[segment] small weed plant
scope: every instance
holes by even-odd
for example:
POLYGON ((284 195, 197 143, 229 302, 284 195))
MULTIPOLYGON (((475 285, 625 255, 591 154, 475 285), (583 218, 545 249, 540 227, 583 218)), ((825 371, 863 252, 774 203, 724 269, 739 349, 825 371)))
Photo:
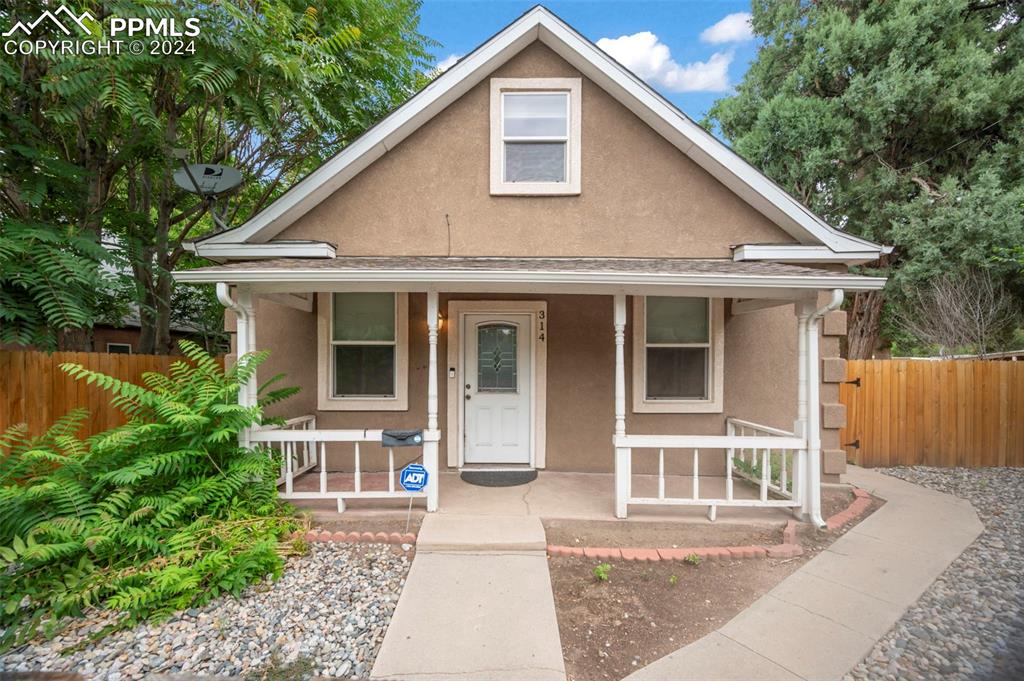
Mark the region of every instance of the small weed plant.
POLYGON ((690 553, 684 558, 684 562, 688 565, 695 567, 701 565, 701 559, 698 555, 694 553, 690 553))
POLYGON ((679 579, 678 575, 674 574, 671 574, 668 579, 670 586, 674 587, 678 585, 679 579))
MULTIPOLYGON (((751 461, 736 457, 732 459, 733 467, 753 478, 760 480, 762 476, 762 460, 755 450, 751 455, 751 461)), ((780 481, 781 463, 782 453, 772 453, 770 456, 771 465, 770 472, 770 483, 778 485, 780 481)))
POLYGON ((59 420, 42 436, 29 438, 23 425, 0 434, 0 652, 38 635, 55 635, 75 617, 95 608, 114 612, 113 624, 92 635, 92 640, 146 620, 159 621, 184 608, 202 605, 224 593, 235 594, 267 575, 280 575, 284 556, 298 548, 280 538, 297 527, 292 514, 278 503, 276 486, 279 464, 266 449, 240 447, 237 434, 245 427, 261 421, 262 406, 293 394, 294 389, 268 391, 258 406, 244 407, 237 403, 237 390, 266 358, 266 352, 245 355, 227 372, 196 344, 181 343, 186 359, 172 364, 168 374, 146 373, 140 386, 71 364, 61 366, 69 375, 106 390, 128 423, 84 440, 76 435, 87 413, 77 411, 59 420))
POLYGON ((593 577, 599 582, 606 582, 609 580, 612 567, 609 563, 601 563, 594 567, 592 571, 593 577))

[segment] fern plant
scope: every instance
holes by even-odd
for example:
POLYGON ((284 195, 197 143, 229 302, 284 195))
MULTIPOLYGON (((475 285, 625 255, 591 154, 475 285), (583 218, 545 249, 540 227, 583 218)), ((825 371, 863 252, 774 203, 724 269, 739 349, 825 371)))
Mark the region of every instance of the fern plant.
POLYGON ((115 611, 114 623, 92 638, 150 619, 158 621, 183 608, 200 605, 224 593, 237 594, 247 585, 268 574, 279 575, 291 546, 280 539, 297 526, 292 514, 278 503, 275 482, 279 465, 266 449, 240 447, 238 431, 261 420, 262 406, 294 394, 297 389, 267 391, 256 407, 239 406, 236 398, 239 386, 251 377, 267 353, 248 354, 226 372, 195 343, 184 341, 180 344, 187 359, 173 363, 167 375, 146 373, 140 386, 71 364, 61 366, 68 374, 108 391, 129 422, 84 440, 75 435, 87 413, 78 410, 59 420, 41 437, 28 437, 23 427, 11 428, 0 439, 0 651, 24 642, 40 633, 50 636, 93 607, 115 611))

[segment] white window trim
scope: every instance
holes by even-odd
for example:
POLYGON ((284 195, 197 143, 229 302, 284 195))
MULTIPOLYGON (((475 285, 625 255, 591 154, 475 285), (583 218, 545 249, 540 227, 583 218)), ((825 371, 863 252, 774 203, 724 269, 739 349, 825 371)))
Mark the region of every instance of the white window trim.
POLYGON ((490 83, 490 194, 495 195, 524 195, 528 196, 547 195, 577 195, 581 193, 581 78, 491 78, 490 83), (569 126, 566 155, 567 163, 565 182, 525 182, 509 183, 504 181, 504 143, 503 134, 502 95, 507 92, 567 92, 569 96, 569 126))
POLYGON ((133 348, 131 343, 108 342, 106 345, 106 352, 111 354, 111 348, 116 346, 128 348, 128 352, 123 354, 133 354, 133 348))
POLYGON ((332 395, 332 346, 331 338, 332 292, 317 293, 318 343, 317 381, 318 411, 408 411, 408 293, 396 292, 395 361, 395 395, 391 397, 337 397, 332 395))
POLYGON ((710 396, 707 400, 687 399, 646 399, 646 300, 645 296, 633 296, 633 327, 632 368, 633 413, 723 413, 724 373, 724 300, 720 298, 711 298, 710 303, 711 342, 709 348, 709 382, 710 396))

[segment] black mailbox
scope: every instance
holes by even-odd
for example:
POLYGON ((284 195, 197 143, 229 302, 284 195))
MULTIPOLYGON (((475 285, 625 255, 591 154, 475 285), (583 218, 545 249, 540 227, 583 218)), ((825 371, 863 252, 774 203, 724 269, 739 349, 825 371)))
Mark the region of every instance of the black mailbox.
POLYGON ((385 447, 398 447, 421 446, 423 443, 423 431, 421 430, 383 430, 381 444, 385 447))

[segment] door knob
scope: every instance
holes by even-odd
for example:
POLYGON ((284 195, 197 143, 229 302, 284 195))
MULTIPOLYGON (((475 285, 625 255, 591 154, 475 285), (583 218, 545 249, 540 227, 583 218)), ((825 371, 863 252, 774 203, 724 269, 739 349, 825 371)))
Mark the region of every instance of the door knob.
POLYGON ((471 399, 471 395, 470 394, 466 394, 465 397, 466 400, 470 400, 471 399))

